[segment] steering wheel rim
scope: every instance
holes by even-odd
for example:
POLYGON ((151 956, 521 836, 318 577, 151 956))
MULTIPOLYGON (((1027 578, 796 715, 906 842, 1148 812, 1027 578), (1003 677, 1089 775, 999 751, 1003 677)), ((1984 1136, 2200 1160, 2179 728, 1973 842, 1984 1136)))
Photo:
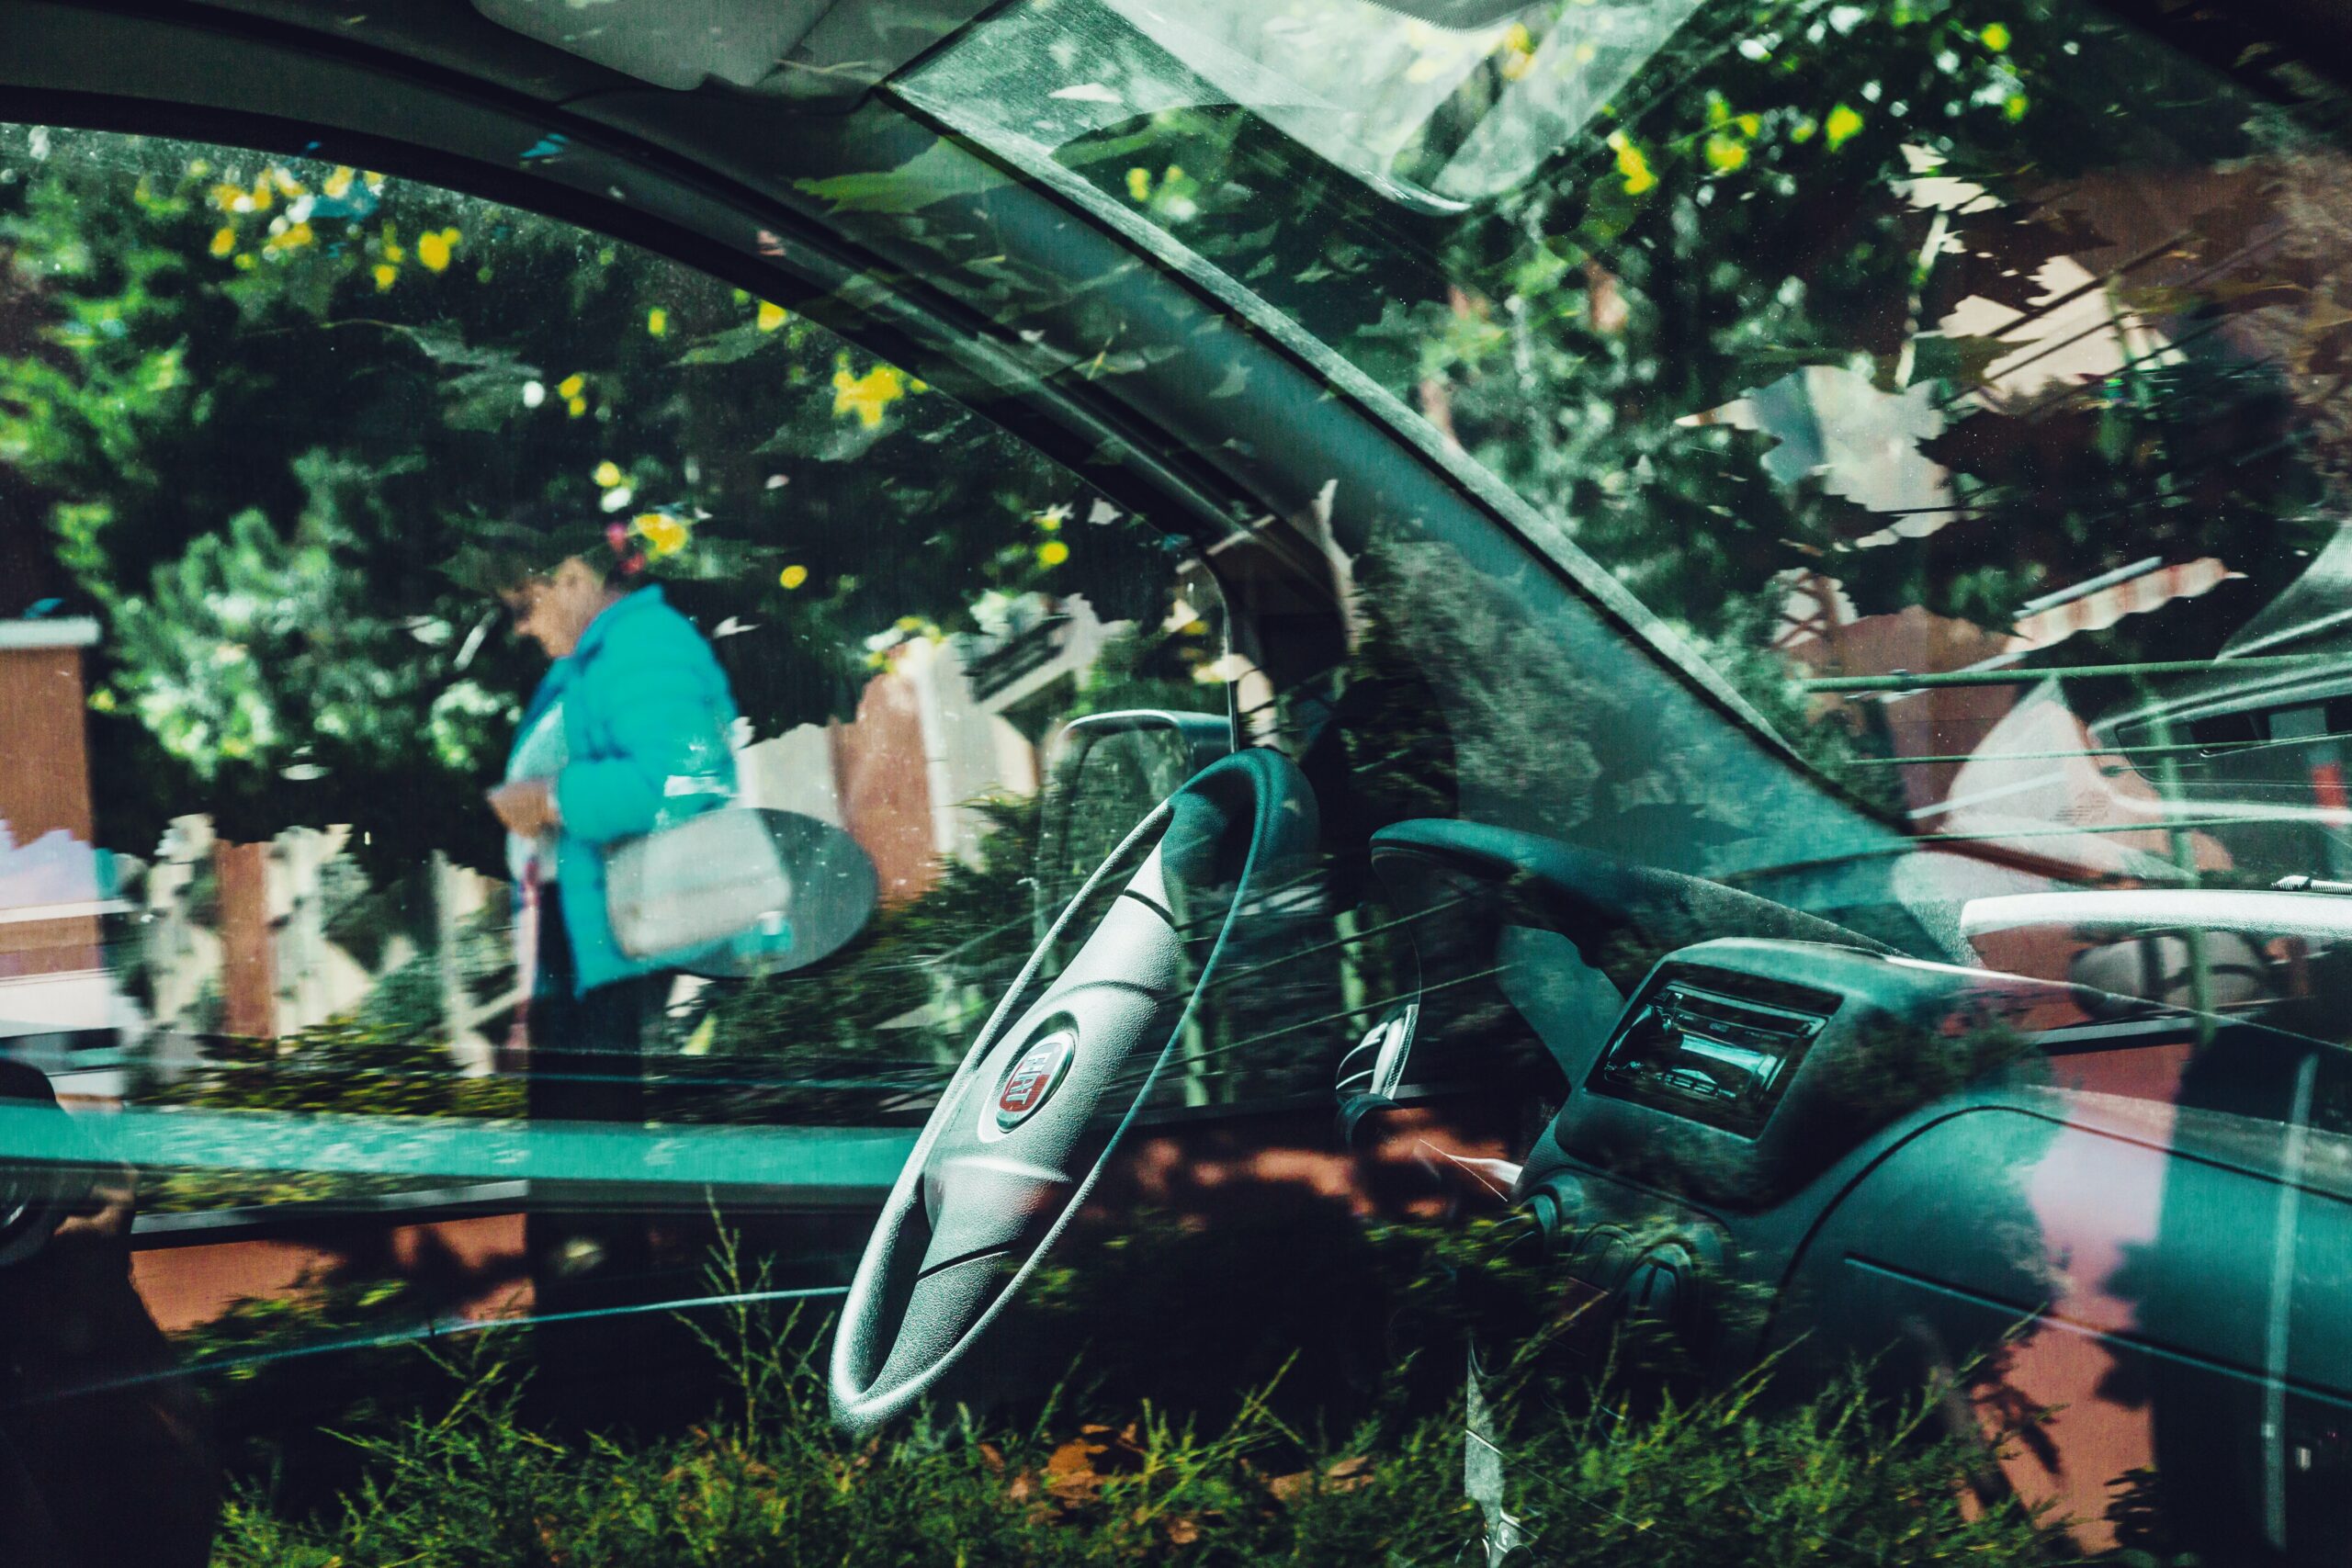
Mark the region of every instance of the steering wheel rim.
POLYGON ((941 1096, 888 1198, 846 1295, 829 1364, 829 1393, 834 1419, 854 1431, 876 1427, 915 1405, 998 1320, 1084 1203, 1166 1069, 1201 995, 1213 985, 1235 930, 1284 870, 1310 854, 1319 836, 1312 792, 1295 764, 1278 751, 1252 748, 1205 767, 1138 822, 1062 910, 979 1032, 941 1096), (1184 938, 1183 880, 1230 867, 1229 894, 1212 934, 1184 938), (1048 978, 1042 973, 1061 942, 1116 880, 1118 885, 1075 953, 1048 978), (1189 961, 1186 946, 1205 944, 1205 956, 1189 961))

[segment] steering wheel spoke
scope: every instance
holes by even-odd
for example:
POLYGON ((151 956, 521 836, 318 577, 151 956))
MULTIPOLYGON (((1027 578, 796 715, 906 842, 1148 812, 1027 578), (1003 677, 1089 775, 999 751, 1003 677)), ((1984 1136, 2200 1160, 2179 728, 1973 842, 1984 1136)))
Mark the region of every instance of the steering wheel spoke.
POLYGON ((1099 987, 1167 994, 1176 990, 1183 964, 1183 949, 1167 884, 1163 844, 1156 846, 1114 899, 1098 924, 1030 1011, 1033 1017, 1075 993, 1099 987))
POLYGON ((1009 1282, 1008 1254, 1000 1251, 973 1257, 924 1272, 911 1282, 897 1310, 901 1326, 868 1388, 868 1397, 890 1398, 924 1385, 934 1370, 956 1349, 958 1342, 989 1309, 1009 1282))
POLYGON ((1003 1152, 973 1151, 936 1163, 924 1178, 923 1201, 931 1233, 921 1268, 924 1275, 984 1254, 1008 1250, 1051 1221, 1078 1184, 1061 1170, 1003 1152))

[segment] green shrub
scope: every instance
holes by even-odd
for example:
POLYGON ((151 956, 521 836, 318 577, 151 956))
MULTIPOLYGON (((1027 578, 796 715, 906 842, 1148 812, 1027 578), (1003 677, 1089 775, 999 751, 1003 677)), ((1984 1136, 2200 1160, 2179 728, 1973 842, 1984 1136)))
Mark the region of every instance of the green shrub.
MULTIPOLYGON (((507 1335, 489 1335, 456 1400, 350 1435, 367 1471, 334 1508, 293 1517, 248 1488, 225 1510, 217 1568, 424 1568, 889 1563, 1433 1564, 1456 1562, 1479 1522, 1464 1495, 1458 1412, 1314 1439, 1280 1417, 1262 1390, 1212 1433, 1152 1403, 1120 1411, 1074 1409, 1058 1399, 1018 1427, 940 1409, 880 1437, 852 1438, 830 1422, 815 1325, 737 1303, 704 1336, 733 1389, 707 1422, 684 1434, 648 1439, 555 1436, 526 1420, 507 1335)), ((2006 1562, 2048 1552, 2062 1538, 2022 1506, 1964 1507, 1962 1472, 1982 1450, 1936 1435, 1928 1398, 1893 1410, 1871 1397, 1859 1372, 1807 1400, 1767 1405, 1762 1373, 1725 1391, 1635 1404, 1605 1390, 1573 1414, 1555 1408, 1512 1447, 1513 1506, 1537 1530, 1538 1561, 1571 1564, 2006 1562)), ((740 1297, 745 1281, 725 1246, 713 1285, 740 1297)))
POLYGON ((208 1064, 185 1077, 141 1097, 148 1103, 227 1109, 514 1118, 523 1112, 522 1082, 513 1077, 460 1076, 443 1047, 428 1039, 338 1018, 274 1040, 225 1039, 212 1044, 208 1064))
MULTIPOLYGON (((276 1040, 224 1039, 212 1043, 208 1064, 176 1081, 141 1095, 144 1103, 220 1110, 516 1118, 524 1111, 524 1085, 518 1077, 459 1076, 438 1043, 340 1018, 276 1040)), ((315 1170, 163 1169, 142 1173, 140 1207, 149 1213, 199 1212, 228 1206, 270 1204, 400 1191, 427 1184, 412 1176, 315 1170)))

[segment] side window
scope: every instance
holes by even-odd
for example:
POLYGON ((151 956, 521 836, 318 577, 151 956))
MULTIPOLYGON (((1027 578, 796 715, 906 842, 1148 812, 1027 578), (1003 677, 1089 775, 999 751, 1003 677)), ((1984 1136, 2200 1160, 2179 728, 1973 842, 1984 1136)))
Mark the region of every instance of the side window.
MULTIPOLYGON (((1029 948, 1043 752, 1070 716, 1123 705, 1225 714, 1223 630, 1213 585, 1160 532, 917 379, 774 302, 566 223, 364 169, 220 147, 27 126, 0 126, 0 1044, 99 1095, 172 1104, 512 1116, 525 1110, 530 1015, 550 1004, 532 922, 567 919, 590 865, 556 850, 538 898, 517 894, 537 823, 510 834, 484 797, 514 781, 554 776, 555 834, 614 837, 675 816, 698 790, 824 824, 871 863, 877 900, 838 952, 753 979, 661 976, 640 1031, 652 1121, 887 1120, 921 1105, 1029 948), (707 716, 700 761, 594 787, 526 759, 556 651, 598 732, 707 716)), ((200 1207, 345 1190, 360 1179, 184 1171, 150 1189, 149 1206, 200 1207)), ((615 976, 574 931, 576 980, 615 976)))

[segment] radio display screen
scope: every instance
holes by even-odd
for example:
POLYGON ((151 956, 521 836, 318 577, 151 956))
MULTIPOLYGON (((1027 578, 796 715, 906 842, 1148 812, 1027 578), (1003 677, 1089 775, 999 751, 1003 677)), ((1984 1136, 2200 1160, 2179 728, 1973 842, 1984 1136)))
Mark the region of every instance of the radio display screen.
POLYGON ((1760 1131, 1792 1082, 1808 1048, 1839 1004, 1836 996, 1746 976, 1676 965, 1655 979, 1587 1081, 1593 1091, 1652 1105, 1680 1117, 1752 1139, 1760 1131))

